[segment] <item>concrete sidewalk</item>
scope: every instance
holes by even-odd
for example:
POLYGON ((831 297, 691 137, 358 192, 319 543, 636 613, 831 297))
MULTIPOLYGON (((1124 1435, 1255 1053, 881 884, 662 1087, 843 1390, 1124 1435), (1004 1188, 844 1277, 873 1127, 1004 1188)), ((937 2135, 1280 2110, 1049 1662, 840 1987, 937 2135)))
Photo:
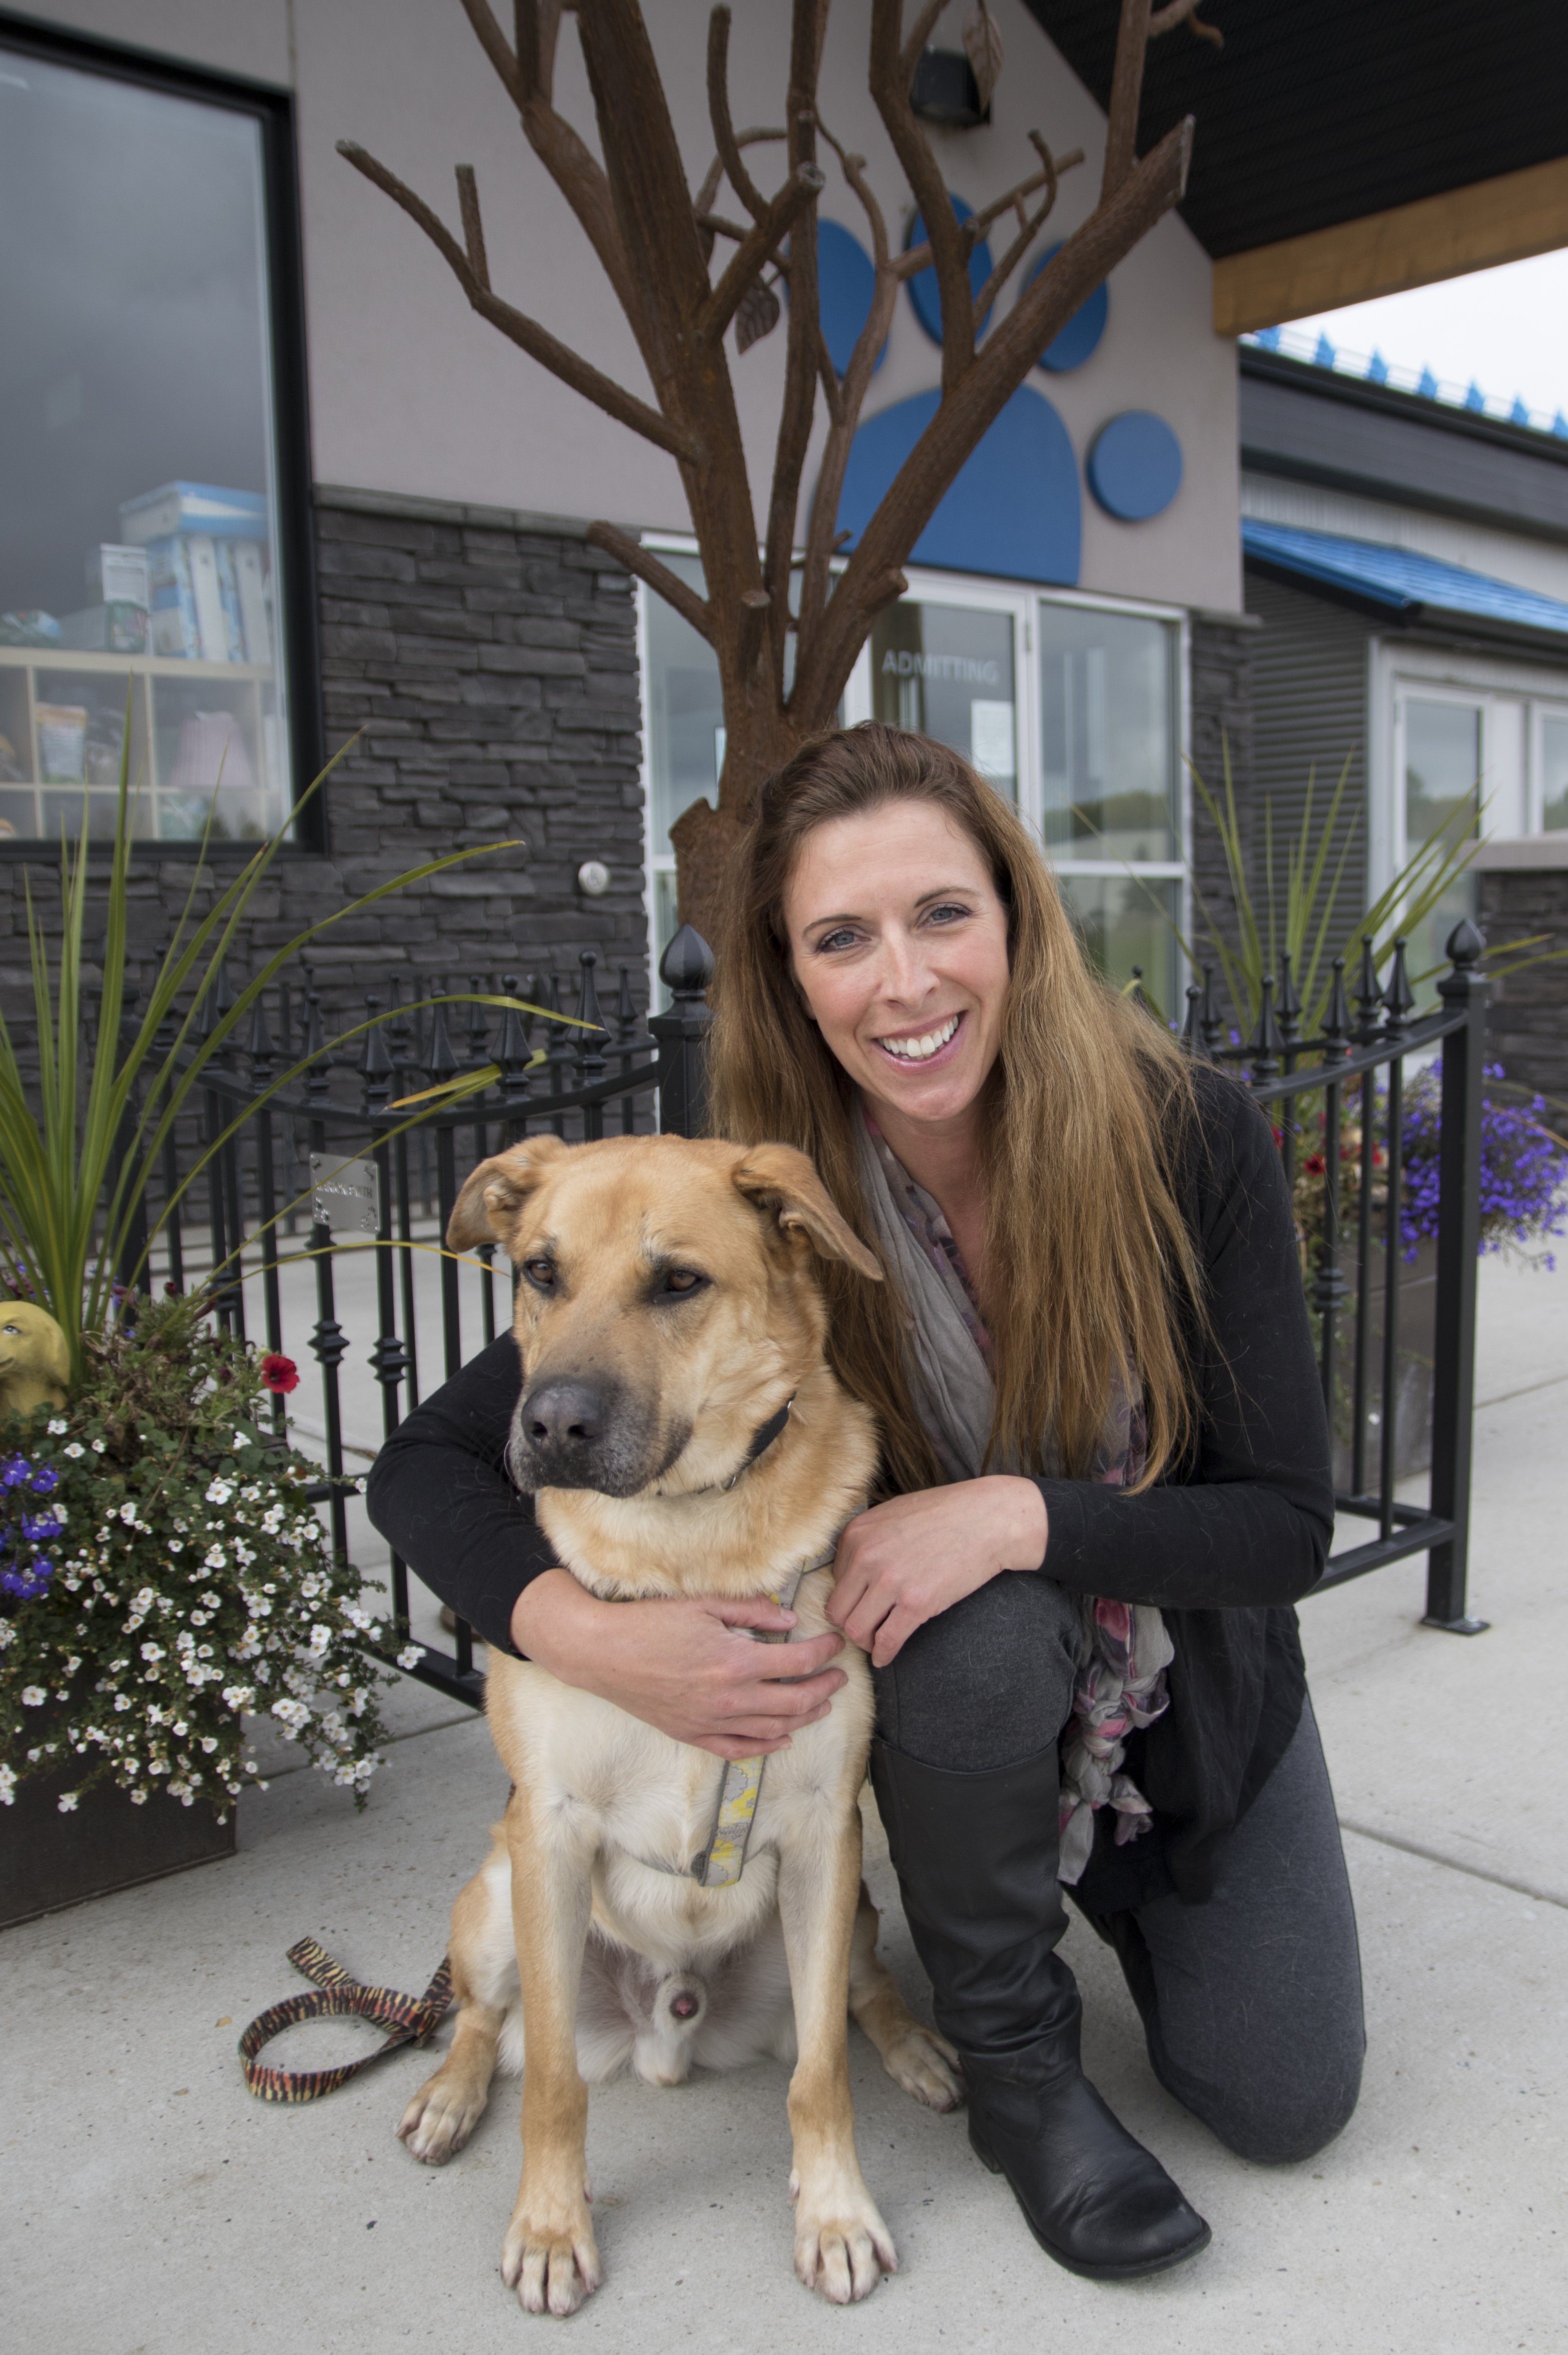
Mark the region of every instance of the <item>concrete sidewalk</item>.
MULTIPOLYGON (((1561 2345, 1568 2288, 1568 1849, 1554 1786, 1568 1600, 1557 1478, 1568 1399, 1568 1280, 1485 1268, 1472 1604, 1494 1625, 1469 1642, 1418 1628, 1424 1563, 1404 1564, 1306 1605, 1302 1619, 1361 1923, 1371 2042, 1361 2106, 1339 2142, 1304 2168, 1260 2169, 1229 2157, 1153 2081, 1115 1963, 1077 1926, 1067 1949, 1085 1991, 1087 2065, 1129 2126, 1157 2150, 1215 2227, 1206 2256, 1147 2285, 1106 2289, 1072 2280, 1037 2251, 1004 2188, 971 2159, 961 2117, 935 2118, 898 2094, 859 2036, 852 2045, 860 2147, 868 2178, 898 2242, 903 2269, 859 2309, 831 2310, 793 2282, 783 2072, 769 2065, 665 2093, 625 2082, 593 2095, 590 2144, 605 2286, 571 2324, 524 2317, 498 2282, 498 2250, 517 2178, 516 2088, 504 2084, 468 2150, 441 2173, 410 2161, 391 2131, 429 2057, 406 2051, 315 2107, 274 2110, 246 2095, 233 2050, 245 2020, 296 1987, 283 1949, 308 1932, 362 1977, 419 1990, 442 1951, 451 1896, 474 1867, 506 1787, 484 1727, 406 1682, 395 1701, 398 1735, 364 1817, 309 1772, 285 1773, 245 1802, 236 1859, 5 1934, 5 2344, 31 2355, 365 2355, 412 2346, 484 2355, 560 2332, 612 2355, 681 2347, 724 2355, 837 2348, 900 2355, 983 2346, 1002 2355, 1115 2341, 1198 2355, 1545 2350, 1561 2345)), ((868 1860, 891 1960, 917 2008, 925 1997, 874 1820, 868 1860)), ((338 2021, 294 2032, 268 2056, 310 2067, 368 2047, 370 2033, 338 2021)))

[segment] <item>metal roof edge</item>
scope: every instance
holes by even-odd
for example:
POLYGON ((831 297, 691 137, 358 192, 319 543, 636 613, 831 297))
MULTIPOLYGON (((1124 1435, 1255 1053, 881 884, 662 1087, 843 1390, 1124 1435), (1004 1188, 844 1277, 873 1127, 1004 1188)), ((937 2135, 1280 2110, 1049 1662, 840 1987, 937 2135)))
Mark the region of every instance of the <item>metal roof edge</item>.
POLYGON ((1568 439, 1468 410, 1389 386, 1381 386, 1241 342, 1237 345, 1240 373, 1287 386, 1309 397, 1336 401, 1396 417, 1415 427, 1480 441, 1554 465, 1568 466, 1568 439))
POLYGON ((1507 647, 1527 657, 1552 661, 1561 666, 1568 658, 1568 631, 1560 632, 1425 602, 1359 591, 1346 582, 1291 565, 1276 558, 1243 549, 1243 573, 1255 571, 1266 579, 1357 613, 1385 634, 1445 646, 1474 645, 1479 652, 1507 647))

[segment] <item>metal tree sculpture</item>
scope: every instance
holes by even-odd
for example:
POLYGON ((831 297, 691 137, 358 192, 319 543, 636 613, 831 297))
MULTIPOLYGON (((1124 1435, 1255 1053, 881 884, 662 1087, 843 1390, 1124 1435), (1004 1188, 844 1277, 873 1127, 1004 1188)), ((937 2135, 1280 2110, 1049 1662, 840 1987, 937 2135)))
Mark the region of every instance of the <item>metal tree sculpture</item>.
MULTIPOLYGON (((675 826, 681 916, 711 934, 732 839, 760 783, 806 736, 829 724, 874 618, 906 589, 901 568, 958 471, 1043 351, 1102 281, 1183 195, 1194 126, 1188 117, 1140 161, 1135 135, 1147 41, 1193 18, 1197 0, 1122 0, 1100 200, 981 346, 977 327, 1036 239, 1054 203, 1060 175, 1083 156, 1054 156, 1035 132, 1036 167, 1014 187, 961 224, 910 96, 917 62, 951 0, 923 0, 906 30, 904 0, 870 0, 869 89, 926 229, 928 242, 896 253, 862 158, 845 150, 822 117, 816 96, 829 0, 795 0, 784 128, 734 130, 728 94, 729 6, 714 7, 708 30, 708 100, 716 155, 695 196, 689 188, 649 35, 637 0, 578 0, 574 12, 595 111, 603 165, 552 103, 553 63, 564 0, 515 0, 515 40, 509 43, 486 0, 462 0, 477 37, 517 110, 524 133, 577 216, 624 311, 654 392, 654 405, 625 389, 494 291, 473 167, 455 167, 463 239, 380 162, 350 141, 338 150, 417 222, 445 259, 474 309, 557 377, 677 461, 703 567, 705 598, 614 525, 597 521, 587 535, 666 600, 713 646, 721 677, 726 743, 717 810, 699 800, 675 826), (942 325, 941 403, 837 572, 838 501, 851 444, 901 285, 926 267, 934 270, 942 325), (830 152, 867 218, 876 272, 870 309, 842 378, 828 354, 817 308, 816 218, 821 151, 830 152), (770 277, 788 287, 787 353, 773 476, 761 546, 724 337, 732 321, 742 350, 778 318, 770 277), (1017 230, 982 289, 971 288, 969 258, 992 223, 1011 212, 1017 230), (803 539, 798 530, 805 465, 820 392, 828 428, 803 539), (771 196, 753 181, 744 150, 772 142, 784 146, 787 175, 771 196), (725 182, 748 219, 718 209, 725 182), (797 651, 786 692, 786 637, 794 631, 797 651)), ((965 41, 993 76, 998 53, 989 12, 981 6, 965 41)))

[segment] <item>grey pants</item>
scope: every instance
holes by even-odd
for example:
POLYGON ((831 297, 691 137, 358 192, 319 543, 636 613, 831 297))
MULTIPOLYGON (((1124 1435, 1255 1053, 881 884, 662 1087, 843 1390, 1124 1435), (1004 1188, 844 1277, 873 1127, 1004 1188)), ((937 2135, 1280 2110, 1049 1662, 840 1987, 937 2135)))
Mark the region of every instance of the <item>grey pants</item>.
MULTIPOLYGON (((1246 1815, 1222 1844, 1212 1895, 1198 1905, 1168 1894, 1130 1913, 1089 1919, 1115 1950, 1145 2027, 1149 2060, 1160 2083, 1230 2147, 1249 2160, 1284 2162, 1309 2158, 1343 2128, 1358 2100, 1365 2041, 1356 1925, 1333 1800, 1309 1701, 1290 1745, 1246 1815)), ((975 1774, 1028 1758, 1054 1742, 1066 1720, 1083 1644, 1082 1605, 1042 1574, 1003 1574, 911 1636, 891 1667, 876 1672, 879 1731, 891 1746, 931 1766, 975 1774)))

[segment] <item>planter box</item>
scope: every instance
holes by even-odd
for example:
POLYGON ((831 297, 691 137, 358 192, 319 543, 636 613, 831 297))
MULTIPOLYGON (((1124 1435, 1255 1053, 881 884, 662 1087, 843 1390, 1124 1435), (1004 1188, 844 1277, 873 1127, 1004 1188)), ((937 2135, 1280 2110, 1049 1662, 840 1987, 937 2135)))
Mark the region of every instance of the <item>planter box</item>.
POLYGON ((18 1785, 11 1806, 0 1808, 0 1928, 235 1853, 235 1809, 220 1826, 212 1804, 197 1800, 187 1807, 160 1793, 138 1807, 117 1785, 102 1784, 84 1796, 76 1810, 61 1814, 58 1797, 74 1781, 73 1763, 31 1774, 18 1785))

